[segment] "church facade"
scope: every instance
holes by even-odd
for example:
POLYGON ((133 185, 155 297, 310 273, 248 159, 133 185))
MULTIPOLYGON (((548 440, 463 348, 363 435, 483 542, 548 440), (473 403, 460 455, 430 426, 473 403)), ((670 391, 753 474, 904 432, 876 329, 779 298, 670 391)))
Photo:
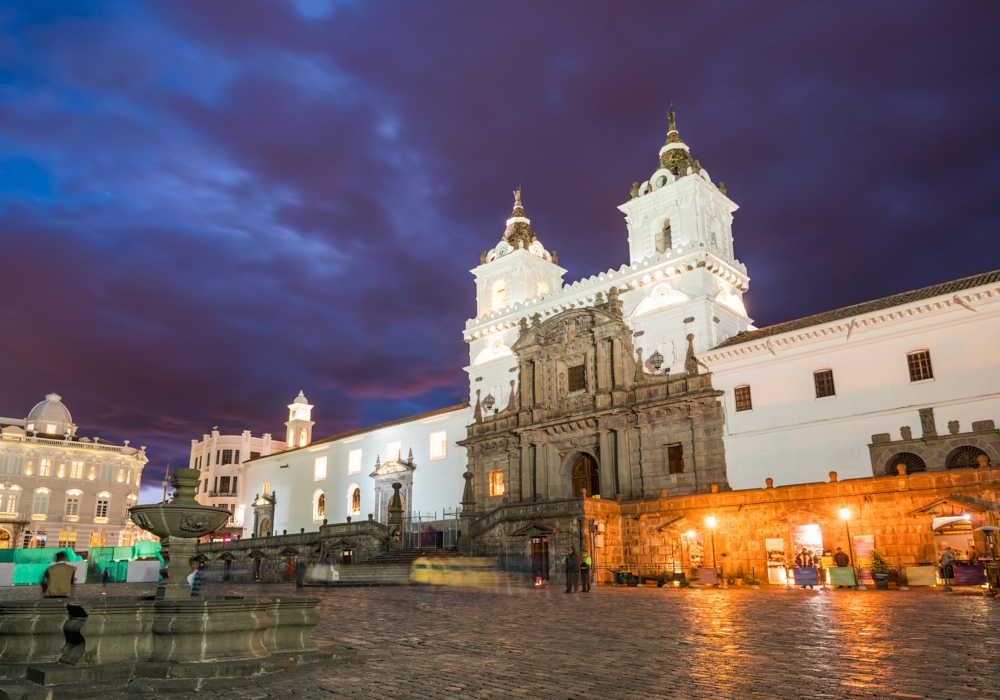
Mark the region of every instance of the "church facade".
POLYGON ((468 403, 314 442, 310 417, 297 423, 293 403, 287 450, 247 462, 244 537, 296 533, 353 518, 385 524, 392 485, 400 482, 405 517, 462 512, 462 530, 478 553, 548 561, 568 543, 606 548, 604 562, 624 561, 623 546, 646 531, 621 514, 650 507, 670 521, 671 499, 741 499, 740 493, 829 482, 834 471, 842 483, 905 474, 975 470, 1000 464, 1000 359, 1000 270, 765 328, 755 328, 742 301, 751 281, 746 268, 735 256, 733 222, 737 206, 682 142, 672 112, 669 130, 650 178, 633 184, 628 201, 622 204, 631 259, 618 267, 567 285, 555 251, 548 250, 531 226, 519 189, 499 243, 482 253, 475 269, 476 313, 462 331, 470 353, 468 403), (605 524, 619 534, 604 537, 605 524))

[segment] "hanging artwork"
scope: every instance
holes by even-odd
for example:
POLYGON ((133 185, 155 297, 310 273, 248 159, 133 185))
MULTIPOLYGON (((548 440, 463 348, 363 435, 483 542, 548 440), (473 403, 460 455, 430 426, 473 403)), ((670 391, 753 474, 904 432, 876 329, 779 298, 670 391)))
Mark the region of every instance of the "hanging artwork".
POLYGON ((854 540, 855 554, 860 576, 859 577, 862 584, 870 585, 874 583, 871 574, 871 553, 875 546, 875 540, 874 535, 855 535, 854 540))
POLYGON ((785 568, 787 563, 785 551, 785 542, 783 538, 765 538, 765 546, 767 554, 768 583, 775 584, 782 584, 786 583, 786 572, 785 568))

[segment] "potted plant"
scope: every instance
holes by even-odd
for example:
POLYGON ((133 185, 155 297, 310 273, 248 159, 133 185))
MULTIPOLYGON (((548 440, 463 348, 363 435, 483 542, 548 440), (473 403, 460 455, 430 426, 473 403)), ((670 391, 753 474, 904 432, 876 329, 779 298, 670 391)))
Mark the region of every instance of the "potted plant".
POLYGON ((888 590, 890 575, 889 573, 890 569, 888 561, 874 548, 871 552, 871 563, 870 570, 874 581, 878 590, 888 590))

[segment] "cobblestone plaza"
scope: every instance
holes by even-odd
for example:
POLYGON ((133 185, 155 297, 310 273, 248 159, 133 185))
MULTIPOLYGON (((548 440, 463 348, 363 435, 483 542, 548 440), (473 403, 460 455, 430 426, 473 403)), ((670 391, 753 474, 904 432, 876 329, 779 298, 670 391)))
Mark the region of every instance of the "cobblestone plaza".
MULTIPOLYGON (((356 649, 358 657, 260 683, 235 679, 231 688, 172 697, 182 700, 190 698, 774 698, 1000 698, 1000 602, 967 592, 945 593, 934 590, 887 591, 749 589, 697 590, 597 588, 590 594, 566 595, 557 587, 473 591, 445 590, 421 602, 411 587, 308 589, 304 593, 321 598, 322 620, 313 633, 317 642, 356 649)), ((208 585, 207 595, 289 596, 297 593, 291 584, 227 586, 208 585)), ((153 592, 148 585, 120 584, 107 587, 109 595, 140 595, 153 592)), ((37 588, 20 587, 0 591, 1 599, 36 597, 37 588)), ((78 586, 77 595, 99 595, 99 585, 78 586)))

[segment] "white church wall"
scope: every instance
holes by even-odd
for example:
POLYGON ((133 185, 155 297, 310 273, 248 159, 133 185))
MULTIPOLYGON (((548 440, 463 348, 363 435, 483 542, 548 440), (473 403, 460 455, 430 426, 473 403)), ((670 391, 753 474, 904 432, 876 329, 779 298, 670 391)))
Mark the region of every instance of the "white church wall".
MULTIPOLYGON (((1000 362, 995 351, 1000 337, 1000 303, 995 300, 972 311, 944 297, 904 309, 900 317, 865 327, 855 326, 847 339, 848 320, 770 337, 775 356, 763 347, 752 353, 738 354, 761 341, 722 348, 701 358, 712 369, 714 386, 723 391, 727 417, 725 441, 730 486, 737 489, 762 487, 765 478, 774 478, 774 485, 826 481, 830 470, 837 471, 839 478, 855 478, 873 475, 868 449, 873 434, 886 433, 899 440, 901 426, 909 426, 914 436, 921 436, 918 409, 934 407, 937 433, 946 435, 948 421, 959 420, 961 432, 969 432, 973 421, 1000 420, 1000 362), (929 349, 934 379, 911 383, 906 354, 921 349, 929 349), (816 399, 813 372, 832 368, 836 396, 816 399), (734 388, 749 384, 753 408, 749 411, 735 411, 734 388), (787 343, 783 340, 818 330, 821 336, 787 343)), ((883 318, 892 313, 888 310, 879 313, 883 318)))

